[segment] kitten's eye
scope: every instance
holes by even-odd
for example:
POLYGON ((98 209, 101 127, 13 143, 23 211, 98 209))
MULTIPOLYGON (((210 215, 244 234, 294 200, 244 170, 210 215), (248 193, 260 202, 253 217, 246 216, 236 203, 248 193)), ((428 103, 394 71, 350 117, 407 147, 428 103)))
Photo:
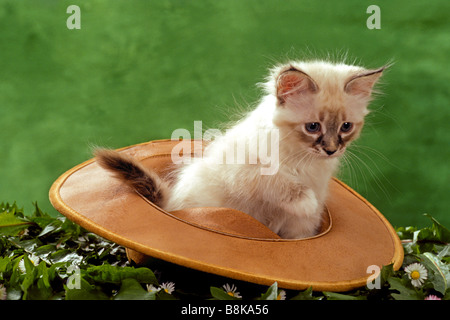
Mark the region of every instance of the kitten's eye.
POLYGON ((307 123, 305 124, 305 128, 308 132, 313 133, 319 132, 321 127, 320 124, 321 123, 313 122, 311 123, 307 123))
POLYGON ((344 122, 341 127, 341 132, 346 132, 344 133, 351 131, 351 130, 353 127, 353 123, 349 122, 344 122))

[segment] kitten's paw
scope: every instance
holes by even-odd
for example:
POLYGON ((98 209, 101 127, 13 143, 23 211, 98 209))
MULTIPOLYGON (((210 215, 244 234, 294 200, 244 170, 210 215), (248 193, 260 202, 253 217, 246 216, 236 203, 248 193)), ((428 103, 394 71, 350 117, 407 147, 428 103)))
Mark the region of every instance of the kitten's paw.
POLYGON ((306 189, 301 193, 300 197, 288 203, 284 203, 282 206, 285 211, 291 214, 302 217, 306 217, 311 216, 316 214, 319 208, 319 204, 317 199, 314 193, 311 189, 306 189))

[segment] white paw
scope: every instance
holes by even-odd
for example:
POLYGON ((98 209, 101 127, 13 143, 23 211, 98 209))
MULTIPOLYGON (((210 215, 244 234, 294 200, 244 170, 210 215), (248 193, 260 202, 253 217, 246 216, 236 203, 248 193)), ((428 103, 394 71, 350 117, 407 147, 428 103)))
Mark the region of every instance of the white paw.
POLYGON ((318 201, 314 193, 311 189, 307 189, 302 192, 299 198, 287 203, 282 204, 283 209, 287 212, 294 215, 302 217, 308 217, 316 214, 319 207, 318 201))

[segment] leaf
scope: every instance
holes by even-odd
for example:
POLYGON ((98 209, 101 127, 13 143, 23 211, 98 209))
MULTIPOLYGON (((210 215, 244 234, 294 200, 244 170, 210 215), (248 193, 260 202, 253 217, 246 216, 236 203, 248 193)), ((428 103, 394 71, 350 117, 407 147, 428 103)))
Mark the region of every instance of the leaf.
POLYGON ((66 262, 70 262, 72 264, 79 264, 83 259, 83 257, 76 253, 68 249, 61 249, 49 255, 48 258, 52 263, 66 262))
POLYGON ((380 273, 380 285, 383 286, 387 281, 387 280, 395 274, 395 272, 393 268, 394 263, 391 263, 391 264, 383 266, 380 273))
POLYGON ((263 300, 276 300, 278 296, 278 289, 277 282, 274 282, 265 293, 262 294, 260 299, 263 300))
POLYGON ((429 281, 433 284, 434 289, 444 295, 447 289, 447 281, 445 271, 448 273, 448 268, 446 270, 441 262, 430 252, 426 252, 426 253, 418 255, 420 256, 422 262, 429 272, 428 277, 429 281))
POLYGON ((25 271, 25 276, 20 287, 21 287, 22 291, 24 292, 23 299, 26 300, 28 295, 28 289, 31 287, 35 280, 38 272, 36 268, 28 257, 26 253, 23 257, 23 259, 24 263, 26 272, 25 271))
POLYGON ((31 225, 33 225, 33 223, 16 217, 14 211, 10 212, 5 211, 5 212, 0 213, 0 235, 9 236, 16 236, 22 231, 27 228, 31 225))
POLYGON ((396 231, 398 235, 401 240, 409 239, 413 239, 413 235, 416 230, 417 232, 417 228, 415 227, 410 226, 408 227, 400 227, 396 229, 396 231))
POLYGON ((8 257, 0 257, 0 275, 5 274, 7 274, 11 272, 12 266, 11 267, 12 258, 8 257))
POLYGON ((343 294, 332 292, 323 292, 323 293, 327 299, 328 300, 366 300, 366 297, 364 296, 355 296, 343 294))
POLYGON ((121 283, 123 279, 132 278, 136 280, 140 283, 154 284, 158 284, 157 280, 154 274, 150 269, 142 267, 141 268, 127 267, 121 267, 106 264, 99 266, 92 266, 86 269, 86 275, 93 280, 100 283, 121 283))
POLYGON ((292 298, 290 299, 293 300, 315 300, 318 298, 313 297, 312 292, 313 294, 312 286, 309 287, 309 288, 304 291, 299 293, 299 294, 292 298))
POLYGON ((438 240, 443 242, 448 243, 450 242, 450 230, 443 226, 434 218, 431 215, 427 214, 423 214, 432 220, 433 224, 432 228, 433 234, 437 239, 438 240))
POLYGON ((211 286, 213 287, 210 287, 210 292, 213 297, 214 298, 218 300, 239 300, 241 299, 232 296, 225 292, 223 289, 215 287, 211 286))
POLYGON ((141 284, 137 280, 129 278, 131 279, 123 279, 121 287, 118 293, 114 298, 114 300, 156 300, 156 293, 154 292, 151 293, 142 288, 141 284))
POLYGON ((65 286, 66 291, 65 298, 67 300, 109 300, 109 297, 97 287, 88 283, 85 279, 81 278, 80 281, 80 288, 76 288, 70 289, 65 286))
POLYGON ((45 226, 38 236, 39 237, 41 237, 51 233, 60 228, 63 222, 57 219, 55 220, 54 220, 45 226))
POLYGON ((40 258, 48 263, 52 263, 51 262, 47 257, 57 250, 56 247, 56 245, 52 244, 47 244, 39 247, 34 250, 34 254, 40 258))
POLYGON ((35 209, 32 215, 33 218, 41 218, 45 217, 46 218, 50 218, 50 216, 42 211, 39 207, 37 202, 34 202, 33 204, 35 209))
POLYGON ((178 300, 171 294, 167 293, 163 290, 159 290, 161 291, 155 293, 157 301, 158 300, 178 300))
POLYGON ((408 287, 404 280, 399 278, 393 277, 392 277, 388 279, 388 281, 391 289, 398 291, 400 293, 391 293, 391 296, 396 300, 423 300, 423 294, 419 294, 416 290, 413 289, 408 287))

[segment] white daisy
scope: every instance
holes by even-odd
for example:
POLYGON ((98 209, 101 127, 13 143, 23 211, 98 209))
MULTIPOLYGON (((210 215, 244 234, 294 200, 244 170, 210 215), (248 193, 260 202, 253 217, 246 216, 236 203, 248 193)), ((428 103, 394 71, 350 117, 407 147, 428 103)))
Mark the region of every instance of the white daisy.
POLYGON ((237 288, 233 283, 231 286, 227 283, 228 284, 223 285, 223 289, 224 289, 226 293, 232 297, 238 298, 242 298, 242 297, 239 292, 236 292, 237 288))
POLYGON ((414 263, 409 265, 403 270, 408 274, 408 276, 411 280, 412 285, 416 287, 421 287, 426 279, 428 278, 428 274, 427 270, 422 264, 418 263, 414 263))
POLYGON ((277 296, 276 300, 285 300, 286 298, 286 292, 284 290, 280 290, 277 296))
POLYGON ((152 284, 148 285, 147 286, 147 291, 151 293, 155 292, 155 293, 160 291, 161 289, 161 288, 153 286, 152 284))
POLYGON ((171 282, 166 282, 161 284, 160 289, 164 290, 166 293, 171 294, 172 294, 175 289, 175 283, 171 282))
MULTIPOLYGON (((41 259, 37 256, 33 254, 30 256, 28 256, 28 258, 32 263, 35 267, 36 266, 39 264, 40 260, 41 259)), ((22 260, 20 261, 18 267, 21 272, 22 273, 26 273, 25 263, 24 259, 20 259, 22 260)))

